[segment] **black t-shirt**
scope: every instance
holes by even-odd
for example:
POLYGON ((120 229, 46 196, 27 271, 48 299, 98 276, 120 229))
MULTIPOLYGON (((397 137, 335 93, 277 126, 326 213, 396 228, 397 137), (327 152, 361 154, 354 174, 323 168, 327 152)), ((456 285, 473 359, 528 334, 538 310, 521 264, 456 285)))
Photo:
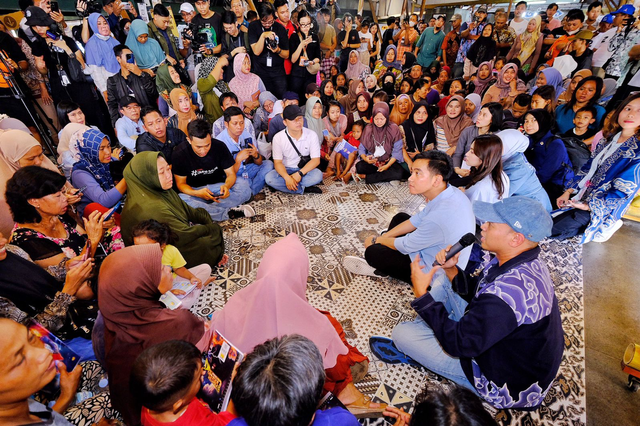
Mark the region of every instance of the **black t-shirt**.
MULTIPOLYGON (((49 80, 54 97, 55 100, 56 94, 60 92, 63 88, 57 66, 60 64, 69 78, 70 73, 68 65, 69 57, 65 51, 60 51, 56 46, 48 46, 45 40, 38 36, 36 41, 32 44, 32 52, 34 56, 42 56, 45 62, 48 72, 49 80)), ((78 48, 75 42, 72 38, 63 35, 62 37, 74 55, 78 48)))
MULTIPOLYGON (((284 63, 284 59, 264 46, 262 53, 258 56, 252 54, 252 64, 253 72, 257 74, 264 79, 270 75, 278 75, 285 74, 284 63), (272 67, 267 67, 267 57, 271 57, 272 67)), ((289 50, 289 39, 287 30, 279 22, 274 22, 269 31, 274 31, 278 39, 278 46, 283 50, 289 50)), ((257 42, 264 31, 261 21, 257 20, 250 23, 248 28, 249 38, 249 42, 251 45, 257 42)))
POLYGON ((200 27, 200 26, 204 27, 204 25, 208 23, 215 32, 216 40, 216 45, 222 44, 221 43, 223 33, 222 20, 220 13, 215 13, 210 17, 205 19, 199 14, 192 19, 192 23, 200 27))
POLYGON ((26 61, 27 59, 25 55, 22 51, 20 47, 15 40, 8 34, 0 31, 0 50, 5 52, 6 55, 17 63, 21 61, 26 61))
MULTIPOLYGON (((317 35, 313 34, 311 39, 315 40, 307 46, 306 49, 308 60, 320 59, 321 57, 320 45, 319 40, 317 35)), ((289 42, 290 59, 292 55, 299 46, 301 42, 300 37, 301 33, 296 32, 291 35, 289 42)), ((292 70, 291 74, 298 76, 304 76, 309 73, 304 66, 300 67, 300 56, 294 64, 292 61, 292 70)), ((301 57, 304 53, 302 51, 301 57)))
POLYGON ((166 128, 166 140, 164 143, 153 136, 150 133, 146 132, 139 136, 136 141, 136 152, 138 153, 148 151, 162 152, 168 164, 172 164, 174 152, 180 146, 186 145, 190 148, 185 135, 180 129, 174 128, 166 128))
POLYGON ((551 31, 551 33, 556 39, 564 35, 565 35, 569 34, 564 30, 563 26, 556 28, 555 29, 551 31))
POLYGON ((224 143, 216 139, 212 139, 211 144, 211 148, 205 157, 199 157, 193 150, 190 144, 183 144, 177 147, 173 154, 173 161, 172 168, 175 175, 187 178, 187 184, 193 188, 198 188, 206 185, 224 182, 226 178, 225 170, 233 166, 235 162, 233 157, 224 143))
MULTIPOLYGON (((355 29, 351 29, 348 35, 348 39, 347 43, 348 45, 353 44, 358 44, 361 42, 358 31, 355 29)), ((351 51, 356 49, 354 49, 349 47, 342 49, 340 56, 341 60, 344 56, 344 61, 348 61, 349 55, 351 51)), ((342 30, 337 36, 337 40, 338 46, 342 47, 342 43, 347 35, 346 30, 342 30)))

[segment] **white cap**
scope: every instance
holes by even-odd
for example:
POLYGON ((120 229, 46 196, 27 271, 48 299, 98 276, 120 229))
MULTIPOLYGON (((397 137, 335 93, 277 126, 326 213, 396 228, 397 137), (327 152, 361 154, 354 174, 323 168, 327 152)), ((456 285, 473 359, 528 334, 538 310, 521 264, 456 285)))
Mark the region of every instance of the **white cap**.
POLYGON ((183 2, 180 7, 179 12, 184 12, 188 13, 195 12, 195 10, 192 4, 188 2, 183 2))

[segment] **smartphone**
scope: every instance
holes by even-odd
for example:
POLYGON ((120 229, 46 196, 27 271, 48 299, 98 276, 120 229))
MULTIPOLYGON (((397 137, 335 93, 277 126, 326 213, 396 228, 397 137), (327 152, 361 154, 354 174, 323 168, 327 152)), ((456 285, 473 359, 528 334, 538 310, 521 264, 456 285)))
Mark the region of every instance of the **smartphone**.
POLYGON ((122 9, 127 10, 131 10, 131 4, 129 3, 121 3, 122 9))
POLYGON ((47 37, 55 41, 59 39, 58 35, 57 35, 51 31, 47 30, 46 33, 47 37))
POLYGON ((75 192, 74 195, 76 195, 80 193, 83 193, 84 189, 85 191, 87 187, 86 185, 82 187, 75 192))
POLYGON ((51 0, 50 5, 51 12, 60 12, 59 5, 60 4, 56 1, 52 1, 51 0))
POLYGON ((82 262, 86 261, 89 257, 90 253, 92 249, 92 244, 90 239, 88 239, 87 242, 86 249, 85 253, 82 258, 82 262))
POLYGON ((130 64, 134 64, 135 62, 135 58, 133 54, 134 53, 128 53, 130 54, 126 54, 126 62, 130 64))
POLYGON ((105 217, 104 216, 104 221, 105 221, 109 220, 114 213, 115 213, 122 203, 122 200, 120 200, 112 209, 111 208, 105 217))

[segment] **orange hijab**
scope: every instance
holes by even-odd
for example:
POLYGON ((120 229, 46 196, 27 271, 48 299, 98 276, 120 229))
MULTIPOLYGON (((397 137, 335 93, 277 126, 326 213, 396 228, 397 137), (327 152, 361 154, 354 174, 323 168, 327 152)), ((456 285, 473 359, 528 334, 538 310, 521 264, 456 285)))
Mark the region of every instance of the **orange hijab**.
POLYGON ((173 106, 176 111, 178 118, 178 128, 188 135, 187 128, 189 123, 197 118, 195 111, 196 109, 190 100, 191 108, 189 112, 184 112, 180 111, 179 106, 179 98, 183 95, 190 99, 188 94, 184 89, 178 88, 174 88, 170 93, 170 99, 173 106))

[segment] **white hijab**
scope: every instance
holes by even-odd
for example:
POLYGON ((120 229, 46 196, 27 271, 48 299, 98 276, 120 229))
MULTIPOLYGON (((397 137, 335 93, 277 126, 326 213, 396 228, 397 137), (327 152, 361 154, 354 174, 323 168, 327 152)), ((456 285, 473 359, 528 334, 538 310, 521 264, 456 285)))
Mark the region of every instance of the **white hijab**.
POLYGON ((515 129, 507 129, 496 133, 497 136, 501 138, 503 144, 503 148, 502 161, 506 160, 512 157, 517 153, 522 153, 527 149, 529 145, 529 141, 528 137, 523 134, 515 129))

